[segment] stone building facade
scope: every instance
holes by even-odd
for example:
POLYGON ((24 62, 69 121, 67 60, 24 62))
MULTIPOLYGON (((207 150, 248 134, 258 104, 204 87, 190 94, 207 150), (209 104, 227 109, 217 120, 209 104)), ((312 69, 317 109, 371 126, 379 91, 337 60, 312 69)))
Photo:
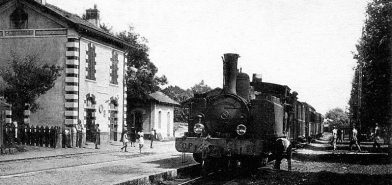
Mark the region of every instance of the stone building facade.
POLYGON ((12 53, 22 56, 37 54, 44 63, 59 65, 63 68, 61 76, 57 79, 54 87, 38 99, 40 109, 34 113, 26 113, 25 123, 33 125, 57 126, 74 131, 75 126, 80 119, 86 129, 87 140, 94 141, 94 125, 98 124, 101 131, 101 141, 118 141, 123 128, 126 117, 126 88, 124 82, 126 58, 125 53, 126 48, 132 46, 99 28, 99 12, 96 7, 87 11, 87 20, 42 1, 24 0, 0 0, 0 67, 7 67, 12 53))

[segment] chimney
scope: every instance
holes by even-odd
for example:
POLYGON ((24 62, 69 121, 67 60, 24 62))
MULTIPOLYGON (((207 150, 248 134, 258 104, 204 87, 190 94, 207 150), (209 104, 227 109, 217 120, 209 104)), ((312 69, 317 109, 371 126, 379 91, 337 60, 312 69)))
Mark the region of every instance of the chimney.
POLYGON ((47 4, 46 3, 46 0, 34 0, 37 2, 43 5, 47 4))
POLYGON ((88 9, 86 10, 86 14, 85 19, 89 22, 93 24, 98 27, 99 25, 99 19, 100 21, 99 14, 99 10, 97 9, 97 5, 94 5, 94 9, 88 9))
POLYGON ((236 94, 236 83, 238 71, 237 66, 239 55, 234 53, 227 53, 222 57, 223 61, 223 88, 224 92, 234 94, 236 94))

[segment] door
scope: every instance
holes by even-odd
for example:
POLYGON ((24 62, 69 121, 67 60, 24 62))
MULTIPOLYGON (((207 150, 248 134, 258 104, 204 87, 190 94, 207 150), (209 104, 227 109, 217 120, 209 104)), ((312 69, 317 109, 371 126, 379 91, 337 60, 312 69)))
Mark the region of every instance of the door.
POLYGON ((86 141, 93 142, 95 142, 95 124, 94 122, 95 118, 93 116, 95 110, 93 109, 86 109, 86 141))
POLYGON ((109 117, 110 123, 110 140, 117 141, 118 124, 117 123, 117 111, 111 110, 113 111, 109 111, 110 115, 109 117))
POLYGON ((143 129, 143 114, 141 112, 137 111, 134 113, 135 117, 135 125, 136 131, 139 131, 143 129))

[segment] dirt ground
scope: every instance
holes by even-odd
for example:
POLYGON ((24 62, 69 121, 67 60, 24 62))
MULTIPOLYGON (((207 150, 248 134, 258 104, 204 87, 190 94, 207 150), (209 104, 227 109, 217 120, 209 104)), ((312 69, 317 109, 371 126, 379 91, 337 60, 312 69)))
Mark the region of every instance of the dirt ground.
POLYGON ((351 161, 346 163, 344 162, 311 160, 293 160, 293 168, 291 172, 287 171, 287 164, 286 160, 282 161, 281 171, 272 170, 272 164, 270 164, 265 168, 259 170, 255 176, 239 179, 230 184, 265 184, 284 185, 288 184, 293 185, 308 185, 312 184, 323 185, 332 185, 336 184, 345 185, 371 185, 375 184, 386 185, 392 184, 392 164, 387 164, 386 159, 380 159, 373 162, 366 160, 366 156, 361 156, 361 159, 351 161))

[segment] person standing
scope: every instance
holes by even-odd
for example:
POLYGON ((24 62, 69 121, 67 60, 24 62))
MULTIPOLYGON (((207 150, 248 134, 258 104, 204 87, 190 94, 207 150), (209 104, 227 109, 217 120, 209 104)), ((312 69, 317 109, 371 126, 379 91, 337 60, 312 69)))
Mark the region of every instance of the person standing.
POLYGON ((342 135, 342 130, 340 127, 337 131, 337 142, 338 142, 342 143, 343 141, 342 137, 343 133, 342 135))
POLYGON ((151 131, 151 141, 150 148, 153 148, 153 140, 155 139, 156 135, 156 130, 153 128, 151 131))
POLYGON ((375 123, 375 126, 373 134, 373 148, 374 148, 378 147, 376 148, 380 149, 380 144, 378 142, 380 138, 381 130, 381 129, 378 124, 379 123, 375 123))
POLYGON ((81 148, 82 146, 82 127, 81 120, 78 120, 78 124, 76 126, 76 133, 77 131, 76 140, 76 147, 77 147, 81 148))
POLYGON ((99 144, 100 146, 100 133, 99 124, 95 124, 95 149, 99 149, 98 146, 99 144))
POLYGON ((336 147, 337 141, 337 130, 336 126, 334 126, 332 132, 332 140, 333 150, 336 150, 337 146, 336 147))
POLYGON ((124 149, 126 149, 123 151, 127 152, 128 137, 128 132, 125 132, 123 136, 123 148, 122 146, 121 151, 124 149))
POLYGON ((144 137, 143 139, 144 135, 144 134, 142 130, 140 130, 137 134, 139 138, 138 140, 140 153, 141 153, 141 149, 143 148, 144 142, 144 137))
POLYGON ((358 142, 358 132, 354 124, 353 127, 351 131, 351 134, 352 138, 351 136, 350 147, 350 151, 352 150, 352 146, 353 144, 356 145, 360 153, 361 151, 361 150, 360 146, 358 142))
POLYGON ((281 159, 286 158, 288 163, 288 170, 291 171, 291 166, 292 150, 292 146, 290 142, 287 138, 278 138, 276 141, 275 148, 276 146, 274 153, 275 151, 275 160, 274 169, 280 170, 281 159))

